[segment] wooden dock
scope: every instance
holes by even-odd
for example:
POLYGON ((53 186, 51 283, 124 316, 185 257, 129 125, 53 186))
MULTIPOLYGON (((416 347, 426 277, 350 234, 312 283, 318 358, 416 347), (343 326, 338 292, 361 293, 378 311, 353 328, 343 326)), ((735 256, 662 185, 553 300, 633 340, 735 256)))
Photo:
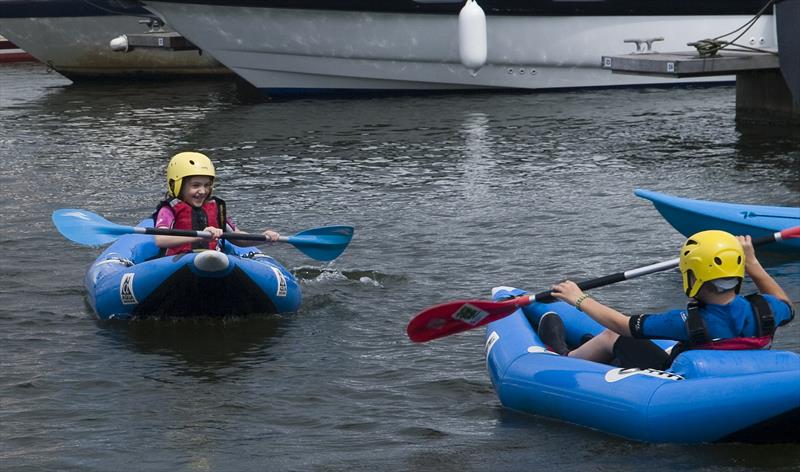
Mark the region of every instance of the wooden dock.
POLYGON ((776 50, 769 53, 751 53, 725 52, 713 57, 701 57, 695 52, 655 53, 649 53, 631 54, 619 56, 602 56, 602 67, 618 73, 639 74, 678 78, 735 74, 745 71, 779 69, 779 58, 776 50))
POLYGON ((736 75, 736 120, 738 125, 755 125, 789 127, 793 129, 800 129, 800 103, 793 96, 781 72, 779 55, 776 50, 765 52, 734 52, 724 51, 714 56, 702 57, 695 52, 647 53, 636 53, 624 55, 602 57, 602 67, 615 73, 653 75, 674 78, 729 75, 736 75))

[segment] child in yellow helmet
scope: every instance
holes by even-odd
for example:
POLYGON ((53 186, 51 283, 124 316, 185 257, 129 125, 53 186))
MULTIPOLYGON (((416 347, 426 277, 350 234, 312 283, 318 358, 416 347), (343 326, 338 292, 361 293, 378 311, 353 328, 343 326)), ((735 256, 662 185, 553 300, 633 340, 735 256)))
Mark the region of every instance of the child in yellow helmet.
MULTIPOLYGON (((196 152, 181 152, 172 157, 167 167, 167 199, 161 202, 155 214, 155 227, 205 231, 215 236, 211 240, 203 238, 159 235, 155 237, 156 246, 166 249, 166 255, 178 254, 198 249, 217 249, 220 236, 226 231, 235 231, 236 227, 227 216, 224 201, 212 195, 214 181, 216 176, 214 165, 206 155, 196 152)), ((263 233, 268 240, 277 241, 280 236, 277 232, 267 229, 263 233)))
POLYGON ((542 341, 558 354, 609 364, 615 360, 623 367, 666 369, 678 353, 688 349, 748 349, 768 347, 775 328, 791 321, 794 316, 792 303, 787 294, 765 270, 756 257, 750 236, 735 237, 723 231, 710 230, 698 233, 688 238, 682 248, 679 260, 685 294, 692 300, 687 308, 672 310, 663 313, 628 316, 589 297, 572 281, 561 282, 552 287, 554 297, 575 306, 607 329, 570 352, 564 340, 564 326, 558 315, 550 311, 541 318, 538 331, 542 341), (759 293, 746 298, 738 294, 745 273, 752 279, 759 293), (670 339, 678 341, 670 356, 649 339, 670 339))

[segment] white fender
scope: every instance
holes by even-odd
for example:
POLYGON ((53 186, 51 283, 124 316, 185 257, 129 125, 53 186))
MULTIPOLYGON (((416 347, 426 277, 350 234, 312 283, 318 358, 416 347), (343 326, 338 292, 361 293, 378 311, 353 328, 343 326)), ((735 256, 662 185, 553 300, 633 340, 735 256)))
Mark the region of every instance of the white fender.
POLYGON ((112 51, 123 52, 127 52, 130 50, 129 43, 127 36, 123 34, 115 38, 110 41, 109 46, 112 51))
POLYGON ((473 75, 486 63, 487 55, 487 40, 486 17, 483 10, 478 4, 476 0, 467 0, 466 4, 462 8, 459 14, 459 53, 461 62, 464 66, 472 71, 473 75))

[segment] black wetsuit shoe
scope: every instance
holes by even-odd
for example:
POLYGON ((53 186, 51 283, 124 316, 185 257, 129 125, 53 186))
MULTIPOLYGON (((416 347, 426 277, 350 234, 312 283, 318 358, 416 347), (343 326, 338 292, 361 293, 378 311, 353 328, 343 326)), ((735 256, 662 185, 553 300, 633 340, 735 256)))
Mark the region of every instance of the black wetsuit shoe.
POLYGON ((538 331, 539 336, 549 350, 560 355, 568 355, 569 349, 565 340, 565 329, 562 319, 554 312, 548 312, 543 314, 539 322, 538 331))

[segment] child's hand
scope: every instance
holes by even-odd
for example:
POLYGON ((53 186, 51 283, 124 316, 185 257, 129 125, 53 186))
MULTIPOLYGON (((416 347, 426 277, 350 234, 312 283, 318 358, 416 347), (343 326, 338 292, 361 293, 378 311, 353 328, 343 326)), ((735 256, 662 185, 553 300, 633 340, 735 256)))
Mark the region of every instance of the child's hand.
POLYGON ((281 235, 277 232, 272 230, 264 230, 263 234, 268 240, 274 242, 279 240, 280 236, 281 235))
POLYGON ((756 257, 754 248, 752 244, 751 236, 747 235, 745 236, 737 236, 738 240, 742 246, 745 259, 745 268, 748 273, 752 272, 751 271, 760 267, 760 263, 756 257))
POLYGON ((558 299, 574 305, 578 299, 584 294, 581 289, 573 282, 569 280, 553 285, 552 290, 552 296, 558 299))
POLYGON ((216 240, 220 238, 223 234, 223 230, 219 228, 208 226, 203 231, 207 232, 212 234, 212 240, 216 240))

